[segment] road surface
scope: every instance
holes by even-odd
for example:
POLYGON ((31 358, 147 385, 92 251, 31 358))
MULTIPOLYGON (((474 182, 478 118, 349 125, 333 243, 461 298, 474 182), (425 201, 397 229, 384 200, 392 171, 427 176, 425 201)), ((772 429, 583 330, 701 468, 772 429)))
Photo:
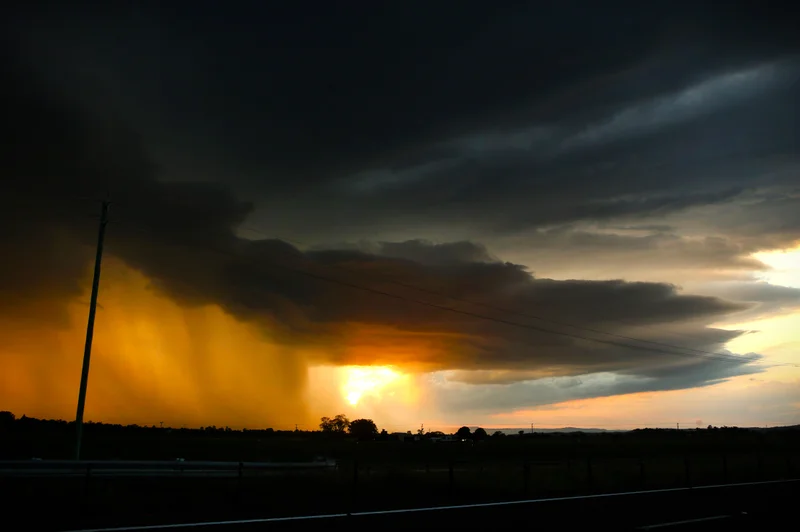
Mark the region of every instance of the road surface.
MULTIPOLYGON (((508 504, 477 505, 404 510, 387 512, 365 512, 348 515, 334 515, 300 519, 296 518, 282 519, 269 518, 198 523, 171 524, 168 528, 157 526, 129 527, 119 531, 220 532, 252 532, 343 529, 368 530, 413 528, 434 529, 489 529, 512 528, 541 529, 557 526, 562 530, 647 530, 680 531, 701 530, 706 531, 760 528, 763 532, 785 528, 785 523, 794 522, 794 506, 800 493, 800 481, 782 481, 610 495, 587 496, 527 501, 508 504)), ((113 527, 92 530, 112 531, 113 527)))

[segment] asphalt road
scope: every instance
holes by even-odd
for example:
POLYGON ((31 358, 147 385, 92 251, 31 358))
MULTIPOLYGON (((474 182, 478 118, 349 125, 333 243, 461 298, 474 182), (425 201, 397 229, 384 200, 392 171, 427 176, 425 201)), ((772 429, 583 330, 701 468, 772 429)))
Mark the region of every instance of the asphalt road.
POLYGON ((336 529, 343 527, 359 529, 441 529, 462 528, 473 529, 524 528, 529 529, 557 527, 562 530, 652 530, 679 531, 702 530, 706 532, 760 528, 763 532, 785 528, 785 523, 795 522, 794 506, 800 493, 800 481, 779 482, 670 490, 625 494, 538 500, 509 504, 482 505, 366 513, 305 519, 253 519, 249 521, 188 524, 163 528, 157 526, 130 527, 123 530, 187 532, 191 530, 214 532, 239 532, 336 529))

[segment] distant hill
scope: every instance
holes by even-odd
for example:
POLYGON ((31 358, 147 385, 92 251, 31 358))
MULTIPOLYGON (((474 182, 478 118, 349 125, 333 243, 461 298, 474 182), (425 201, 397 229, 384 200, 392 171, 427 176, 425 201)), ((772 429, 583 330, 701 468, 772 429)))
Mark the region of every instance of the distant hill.
MULTIPOLYGON (((636 429, 611 429, 570 427, 554 428, 536 428, 534 425, 533 433, 574 433, 578 432, 587 433, 619 433, 630 432, 636 429)), ((793 425, 789 426, 761 427, 738 427, 741 429, 762 432, 796 430, 800 430, 800 425, 793 425)), ((499 431, 509 435, 515 435, 522 431, 526 434, 532 433, 530 428, 501 428, 497 429, 486 429, 490 434, 499 431)), ((703 430, 707 427, 695 427, 693 426, 680 429, 683 430, 694 430, 697 428, 703 430)), ((677 430, 674 428, 668 428, 666 427, 659 430, 677 430)))
POLYGON ((800 430, 800 425, 790 425, 790 426, 764 427, 744 427, 751 430, 762 431, 777 431, 796 430, 800 430))
MULTIPOLYGON (((538 428, 534 427, 533 432, 536 433, 570 433, 581 432, 586 433, 627 432, 627 430, 611 430, 596 428, 580 428, 574 427, 552 428, 538 428)), ((500 428, 498 429, 488 430, 489 434, 499 431, 509 435, 515 435, 522 431, 527 434, 531 432, 530 428, 500 428)))

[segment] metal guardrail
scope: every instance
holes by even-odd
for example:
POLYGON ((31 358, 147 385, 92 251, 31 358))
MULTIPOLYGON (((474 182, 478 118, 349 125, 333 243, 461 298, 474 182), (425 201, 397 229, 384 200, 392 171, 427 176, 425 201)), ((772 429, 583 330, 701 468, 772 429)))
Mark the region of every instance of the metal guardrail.
POLYGON ((299 470, 317 470, 337 467, 336 461, 328 459, 310 462, 239 462, 217 461, 187 461, 183 460, 163 461, 92 460, 86 461, 64 460, 12 460, 0 461, 0 476, 69 476, 93 474, 125 476, 129 475, 192 474, 241 475, 245 472, 299 470))

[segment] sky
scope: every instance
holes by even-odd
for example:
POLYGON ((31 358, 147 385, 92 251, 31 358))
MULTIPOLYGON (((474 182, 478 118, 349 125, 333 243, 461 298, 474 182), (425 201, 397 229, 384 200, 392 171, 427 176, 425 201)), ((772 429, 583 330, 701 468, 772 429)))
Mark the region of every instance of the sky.
POLYGON ((757 426, 800 423, 800 87, 800 43, 795 12, 783 2, 648 2, 463 2, 458 4, 419 2, 193 2, 191 7, 153 2, 18 2, 3 20, 2 61, 4 110, 0 202, 0 409, 38 417, 72 419, 75 414, 101 200, 110 200, 85 418, 146 425, 314 428, 321 416, 370 417, 389 431, 473 426, 622 428, 722 425, 757 426))

